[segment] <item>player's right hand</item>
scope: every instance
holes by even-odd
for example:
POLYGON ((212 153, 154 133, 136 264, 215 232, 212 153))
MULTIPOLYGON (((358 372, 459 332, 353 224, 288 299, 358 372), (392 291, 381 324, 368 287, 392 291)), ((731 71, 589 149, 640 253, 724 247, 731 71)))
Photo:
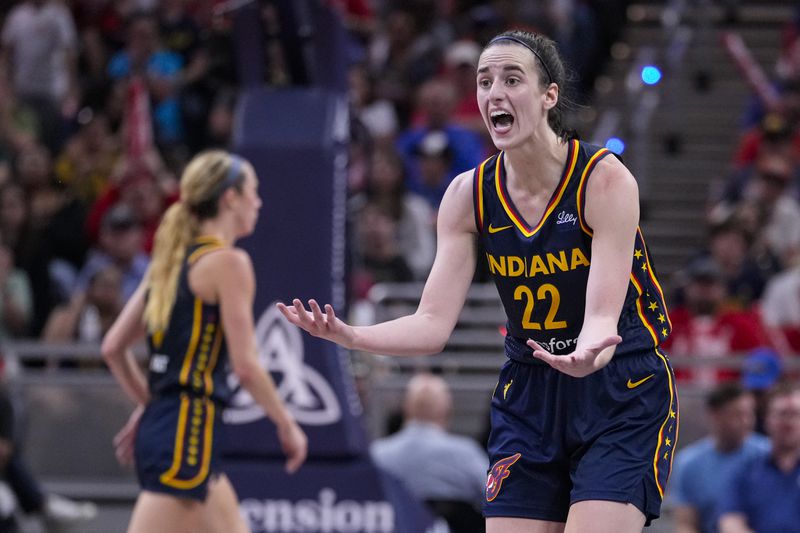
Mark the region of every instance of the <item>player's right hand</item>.
POLYGON ((305 308, 301 300, 295 298, 291 307, 279 302, 276 305, 283 315, 293 324, 303 329, 312 335, 334 342, 347 348, 352 348, 352 327, 337 318, 331 305, 326 303, 324 313, 317 302, 312 299, 308 301, 309 311, 305 308))
POLYGON ((141 417, 144 411, 144 405, 139 405, 134 409, 125 425, 116 435, 113 440, 115 451, 115 455, 119 463, 124 466, 132 466, 134 462, 134 446, 136 435, 141 417))
POLYGON ((283 451, 287 457, 285 468, 287 473, 291 474, 298 470, 305 461, 307 456, 308 448, 308 443, 306 435, 295 421, 291 420, 292 421, 278 428, 278 435, 281 445, 283 451))

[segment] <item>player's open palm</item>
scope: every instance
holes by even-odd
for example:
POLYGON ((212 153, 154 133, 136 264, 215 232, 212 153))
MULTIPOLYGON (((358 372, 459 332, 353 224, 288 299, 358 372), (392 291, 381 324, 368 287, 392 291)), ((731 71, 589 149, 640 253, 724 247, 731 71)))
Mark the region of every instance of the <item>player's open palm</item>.
POLYGON ((293 324, 303 329, 314 336, 329 340, 345 347, 351 347, 352 328, 336 317, 334 310, 330 304, 326 304, 324 313, 318 303, 312 299, 308 301, 309 309, 305 308, 301 300, 295 298, 291 307, 279 302, 277 306, 284 316, 293 324))
POLYGON ((584 347, 569 354, 563 355, 555 355, 549 352, 533 340, 529 339, 526 344, 533 349, 533 356, 545 362, 555 369, 574 377, 584 377, 607 365, 608 357, 601 360, 598 356, 607 348, 620 343, 622 339, 619 335, 612 335, 599 342, 584 347))

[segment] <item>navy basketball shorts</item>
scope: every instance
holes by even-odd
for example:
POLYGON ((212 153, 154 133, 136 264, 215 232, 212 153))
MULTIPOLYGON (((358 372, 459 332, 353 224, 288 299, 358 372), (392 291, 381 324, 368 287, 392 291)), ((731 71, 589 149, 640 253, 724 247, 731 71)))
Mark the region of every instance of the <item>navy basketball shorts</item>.
POLYGON ((658 351, 614 357, 606 367, 583 378, 573 378, 537 361, 529 364, 508 360, 503 367, 491 403, 491 431, 488 446, 491 467, 488 475, 484 511, 485 517, 513 517, 565 522, 571 505, 579 501, 600 500, 631 503, 643 512, 648 524, 659 515, 678 435, 678 402, 673 371, 667 357, 658 351))
POLYGON ((182 394, 178 396, 164 397, 152 400, 147 406, 140 422, 135 441, 135 462, 137 476, 142 489, 202 501, 206 499, 210 476, 214 474, 217 461, 215 442, 220 428, 219 406, 207 398, 182 394))

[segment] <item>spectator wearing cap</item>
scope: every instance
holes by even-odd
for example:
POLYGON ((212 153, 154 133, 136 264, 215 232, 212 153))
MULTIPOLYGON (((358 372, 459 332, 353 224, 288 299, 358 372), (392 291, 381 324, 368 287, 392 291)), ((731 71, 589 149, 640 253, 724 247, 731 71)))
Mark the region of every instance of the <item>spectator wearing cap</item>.
POLYGON ((766 434, 765 425, 765 418, 767 394, 771 388, 779 382, 783 374, 783 366, 777 352, 769 348, 758 348, 750 353, 743 362, 742 369, 742 385, 753 394, 756 401, 756 431, 761 434, 766 434))
POLYGON ((117 204, 104 215, 100 228, 98 244, 90 253, 86 263, 79 273, 76 282, 75 293, 84 292, 88 289, 90 281, 97 273, 113 265, 120 271, 122 276, 121 287, 121 295, 123 300, 127 300, 133 293, 143 278, 149 265, 149 259, 143 250, 144 234, 143 229, 131 207, 125 204, 117 204))
POLYGON ((407 130, 400 135, 397 142, 397 148, 403 156, 408 171, 409 189, 425 196, 437 207, 447 185, 460 173, 478 166, 483 158, 484 152, 481 138, 477 133, 457 124, 452 116, 457 96, 452 83, 443 79, 435 79, 425 83, 417 92, 417 114, 420 124, 407 130), (424 142, 432 143, 440 149, 444 145, 450 149, 451 159, 444 184, 438 197, 422 186, 422 172, 419 159, 420 145, 424 142), (434 140, 441 135, 435 132, 444 133, 445 143, 434 140), (435 133, 433 140, 428 136, 435 133))
POLYGON ((729 485, 720 487, 724 492, 721 505, 720 533, 752 532, 757 533, 800 533, 800 383, 786 383, 775 387, 767 394, 766 419, 766 430, 771 442, 771 450, 761 452, 741 465, 732 476, 729 485))
MULTIPOLYGON (((685 273, 684 304, 670 310, 670 317, 673 327, 672 333, 663 346, 671 355, 696 358, 721 358, 769 345, 769 340, 758 315, 750 309, 737 309, 726 306, 727 289, 718 266, 711 258, 701 258, 689 264, 685 273)), ((676 370, 676 376, 680 380, 706 386, 738 377, 736 372, 724 369, 717 370, 705 365, 697 368, 676 370)))
POLYGON ((706 407, 709 435, 683 448, 676 454, 669 490, 667 497, 674 507, 677 530, 683 533, 716 533, 719 515, 721 488, 729 484, 732 475, 740 465, 770 446, 766 437, 754 433, 756 403, 753 394, 735 382, 728 382, 714 388, 706 397, 706 407))

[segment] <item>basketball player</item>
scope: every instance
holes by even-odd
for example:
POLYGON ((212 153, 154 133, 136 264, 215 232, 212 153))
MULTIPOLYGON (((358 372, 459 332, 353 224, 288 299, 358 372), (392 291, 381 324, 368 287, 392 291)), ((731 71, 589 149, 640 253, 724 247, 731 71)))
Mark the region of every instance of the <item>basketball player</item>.
POLYGON ((304 462, 307 451, 307 439, 278 396, 272 378, 258 365, 252 311, 255 286, 253 268, 248 254, 233 245, 236 240, 253 232, 261 204, 254 169, 247 161, 221 151, 209 151, 192 159, 181 178, 181 200, 169 208, 158 228, 150 271, 104 339, 102 349, 104 358, 127 394, 139 405, 116 439, 118 457, 125 463, 134 458, 141 489, 128 529, 129 533, 212 532, 236 533, 250 531, 239 513, 236 495, 227 477, 218 470, 215 442, 220 428, 220 414, 232 393, 226 382, 227 359, 243 385, 277 426, 279 439, 287 457, 286 469, 292 473, 304 462), (145 333, 150 351, 150 372, 146 379, 128 349, 145 333))
POLYGON ((671 365, 657 346, 671 331, 664 299, 639 228, 638 188, 634 177, 609 151, 573 139, 561 123, 565 70, 553 42, 539 35, 514 30, 495 37, 482 52, 477 69, 477 100, 486 126, 500 153, 454 179, 439 210, 437 255, 416 313, 370 327, 352 327, 339 320, 329 304, 322 308, 313 300, 278 306, 289 320, 312 334, 352 349, 403 356, 441 352, 456 323, 473 275, 476 259, 476 239, 480 239, 508 318, 505 350, 508 357, 491 402, 492 427, 488 446, 491 463, 484 505, 488 533, 539 533, 560 532, 625 533, 639 531, 659 514, 677 436, 677 399, 671 365))

